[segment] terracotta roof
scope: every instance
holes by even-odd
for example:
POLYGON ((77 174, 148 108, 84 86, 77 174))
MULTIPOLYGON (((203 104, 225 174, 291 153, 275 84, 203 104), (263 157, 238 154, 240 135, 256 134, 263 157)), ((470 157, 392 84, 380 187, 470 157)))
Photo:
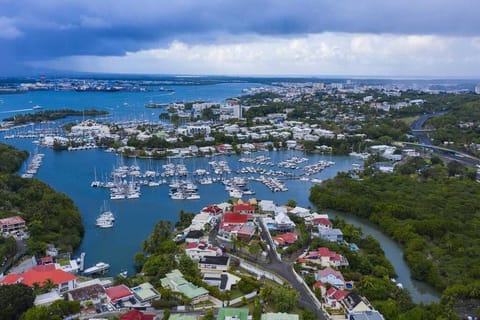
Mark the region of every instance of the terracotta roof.
POLYGON ((324 288, 326 287, 325 284, 319 281, 318 281, 314 283, 313 286, 314 290, 316 288, 324 287, 324 288))
POLYGON ((295 233, 287 233, 283 234, 280 234, 272 238, 274 240, 280 243, 284 243, 291 244, 295 243, 298 239, 298 235, 295 233))
POLYGON ((252 206, 248 204, 238 204, 234 206, 234 212, 245 211, 255 211, 255 207, 252 206))
POLYGON ((13 217, 9 217, 2 219, 0 219, 0 225, 11 225, 16 224, 25 223, 25 220, 19 216, 11 216, 13 217))
POLYGON ((253 220, 253 215, 249 214, 242 214, 234 212, 227 212, 223 214, 222 218, 222 222, 228 224, 238 224, 247 223, 249 220, 253 220))
POLYGON ((152 320, 154 319, 154 315, 146 315, 140 311, 138 310, 132 310, 120 316, 120 320, 152 320))
POLYGON ((327 276, 331 274, 335 276, 337 278, 339 278, 343 280, 343 276, 340 272, 333 269, 329 267, 326 268, 322 270, 318 270, 318 276, 321 278, 327 276))
POLYGON ((349 292, 335 288, 336 287, 332 287, 326 291, 328 292, 326 293, 329 298, 334 299, 337 301, 339 301, 346 297, 348 294, 349 296, 349 292))
POLYGON ((32 268, 31 270, 39 272, 52 271, 56 269, 55 265, 52 263, 50 264, 42 265, 38 265, 32 268))
POLYGON ((54 265, 46 265, 44 266, 39 266, 35 267, 28 271, 24 273, 19 275, 15 274, 10 274, 6 277, 0 281, 0 284, 11 284, 15 283, 19 281, 24 284, 33 287, 34 283, 41 285, 47 280, 49 279, 56 285, 71 281, 76 279, 76 276, 62 270, 54 268, 54 265))
POLYGON ((328 220, 330 219, 324 218, 316 218, 312 220, 314 224, 320 224, 328 226, 332 226, 332 223, 328 220))
POLYGON ((7 274, 0 282, 0 284, 5 285, 11 285, 16 283, 20 281, 18 280, 23 278, 19 275, 13 273, 11 274, 7 274))
POLYGON ((222 212, 222 209, 219 207, 215 205, 210 205, 203 209, 202 208, 202 212, 217 214, 222 212))
POLYGON ((115 302, 121 299, 131 296, 133 296, 133 294, 127 286, 123 285, 120 285, 109 288, 106 289, 106 294, 108 295, 112 302, 115 302))
POLYGON ((253 235, 255 232, 256 228, 254 226, 250 226, 244 225, 239 229, 237 233, 238 235, 253 236, 253 235))

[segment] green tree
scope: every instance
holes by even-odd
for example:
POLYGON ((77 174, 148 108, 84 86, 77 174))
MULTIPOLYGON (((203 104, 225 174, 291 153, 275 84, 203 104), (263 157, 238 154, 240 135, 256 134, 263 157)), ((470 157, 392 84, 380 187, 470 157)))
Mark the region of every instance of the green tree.
POLYGON ((204 316, 200 318, 202 319, 200 320, 215 320, 215 317, 212 309, 210 309, 206 311, 204 316))
POLYGON ((163 314, 162 320, 168 320, 170 317, 170 313, 171 315, 170 309, 164 309, 163 314))
POLYGON ((35 298, 33 290, 27 286, 23 284, 15 284, 11 285, 6 285, 0 286, 0 320, 12 320, 19 319, 22 314, 28 309, 33 306, 33 302, 35 298))
POLYGON ((258 255, 261 251, 262 249, 260 245, 259 241, 252 241, 249 245, 248 250, 251 255, 256 259, 257 259, 258 255))
POLYGON ((293 208, 297 206, 297 202, 293 199, 290 199, 288 200, 286 205, 289 207, 292 207, 293 208))

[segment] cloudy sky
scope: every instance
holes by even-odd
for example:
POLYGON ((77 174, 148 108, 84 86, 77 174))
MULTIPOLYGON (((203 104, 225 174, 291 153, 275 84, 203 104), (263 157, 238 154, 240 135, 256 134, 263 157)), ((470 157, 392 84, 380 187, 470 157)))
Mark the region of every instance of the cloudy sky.
POLYGON ((20 0, 0 0, 0 76, 50 69, 55 70, 118 73, 255 75, 312 75, 391 76, 480 77, 480 0, 209 0, 20 0))

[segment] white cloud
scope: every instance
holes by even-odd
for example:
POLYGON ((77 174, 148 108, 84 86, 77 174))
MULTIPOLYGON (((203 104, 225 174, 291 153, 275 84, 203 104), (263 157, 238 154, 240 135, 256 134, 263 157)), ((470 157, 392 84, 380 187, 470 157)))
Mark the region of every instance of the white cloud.
POLYGON ((0 39, 2 39, 11 40, 19 37, 23 34, 15 25, 15 20, 4 16, 0 16, 0 39))
POLYGON ((35 62, 36 66, 42 65, 58 69, 72 69, 79 71, 102 72, 168 74, 220 74, 243 75, 311 75, 406 76, 479 76, 480 64, 478 58, 479 38, 450 37, 423 35, 414 35, 323 33, 287 38, 252 36, 233 39, 228 43, 198 44, 194 45, 174 40, 168 47, 127 53, 123 56, 108 57, 86 56, 67 57, 45 62, 35 62))

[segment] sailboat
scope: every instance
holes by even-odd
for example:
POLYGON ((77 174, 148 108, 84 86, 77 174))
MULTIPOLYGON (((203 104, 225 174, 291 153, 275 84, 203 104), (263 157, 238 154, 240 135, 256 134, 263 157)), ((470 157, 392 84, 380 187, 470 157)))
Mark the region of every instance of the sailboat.
POLYGON ((113 227, 113 224, 115 220, 115 218, 113 214, 108 207, 106 202, 105 201, 103 206, 102 206, 100 215, 97 217, 96 222, 96 226, 97 226, 101 228, 109 228, 113 227))

